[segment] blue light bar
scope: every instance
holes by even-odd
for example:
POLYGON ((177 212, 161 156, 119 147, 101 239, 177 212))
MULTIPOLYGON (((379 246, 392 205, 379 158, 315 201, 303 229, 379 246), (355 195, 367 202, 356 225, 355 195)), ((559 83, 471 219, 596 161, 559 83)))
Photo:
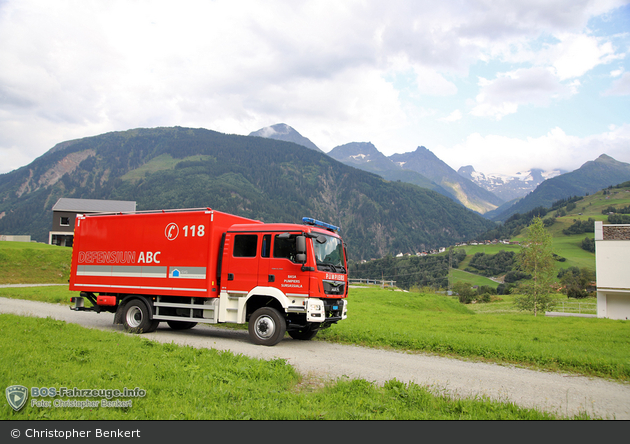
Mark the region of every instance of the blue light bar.
POLYGON ((340 231, 340 228, 336 226, 317 220, 313 219, 314 218, 303 217, 302 219, 303 223, 310 225, 316 226, 322 228, 335 232, 340 231))

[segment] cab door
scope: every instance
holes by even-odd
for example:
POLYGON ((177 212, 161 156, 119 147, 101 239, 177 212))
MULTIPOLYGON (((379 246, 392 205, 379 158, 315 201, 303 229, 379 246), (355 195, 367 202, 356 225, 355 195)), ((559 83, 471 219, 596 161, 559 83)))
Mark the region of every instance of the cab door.
POLYGON ((296 240, 297 234, 282 233, 273 235, 269 264, 268 279, 273 281, 266 284, 275 287, 281 290, 288 296, 303 297, 307 297, 309 293, 309 273, 302 270, 302 263, 297 263, 298 257, 296 246, 296 240))
MULTIPOLYGON (((226 287, 228 292, 246 294, 258 285, 258 267, 259 263, 258 250, 258 246, 260 243, 260 235, 247 233, 233 233, 232 238, 231 253, 229 259, 226 287)), ((230 248, 227 242, 225 247, 230 248)))
POLYGON ((261 237, 260 254, 260 258, 258 268, 258 286, 268 286, 273 285, 274 280, 274 276, 269 273, 270 267, 271 250, 272 234, 263 234, 261 237))

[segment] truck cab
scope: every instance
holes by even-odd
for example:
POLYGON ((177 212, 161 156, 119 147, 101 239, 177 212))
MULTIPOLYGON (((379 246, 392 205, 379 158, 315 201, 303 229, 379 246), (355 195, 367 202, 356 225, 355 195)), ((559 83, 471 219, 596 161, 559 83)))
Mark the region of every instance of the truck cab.
POLYGON ((311 339, 320 330, 346 318, 347 274, 346 254, 343 242, 330 225, 318 226, 313 223, 306 225, 278 224, 250 225, 242 224, 232 226, 226 233, 223 246, 223 263, 220 280, 221 296, 227 299, 247 298, 246 308, 234 312, 233 322, 248 322, 253 341, 262 344, 275 341, 275 336, 283 335, 285 329, 294 339, 311 339))

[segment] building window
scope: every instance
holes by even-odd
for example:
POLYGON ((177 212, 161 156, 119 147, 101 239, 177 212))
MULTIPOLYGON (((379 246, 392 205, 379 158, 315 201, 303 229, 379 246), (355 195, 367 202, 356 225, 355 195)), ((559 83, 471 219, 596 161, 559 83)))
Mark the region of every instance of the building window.
POLYGON ((60 220, 60 225, 63 226, 69 226, 69 217, 61 217, 60 220))

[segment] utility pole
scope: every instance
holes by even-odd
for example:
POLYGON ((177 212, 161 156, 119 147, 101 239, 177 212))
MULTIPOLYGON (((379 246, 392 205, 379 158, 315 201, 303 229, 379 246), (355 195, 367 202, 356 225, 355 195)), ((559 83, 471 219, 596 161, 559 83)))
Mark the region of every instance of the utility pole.
POLYGON ((452 267, 452 266, 453 246, 449 246, 449 261, 448 280, 448 288, 447 295, 451 295, 452 293, 451 273, 452 267))

